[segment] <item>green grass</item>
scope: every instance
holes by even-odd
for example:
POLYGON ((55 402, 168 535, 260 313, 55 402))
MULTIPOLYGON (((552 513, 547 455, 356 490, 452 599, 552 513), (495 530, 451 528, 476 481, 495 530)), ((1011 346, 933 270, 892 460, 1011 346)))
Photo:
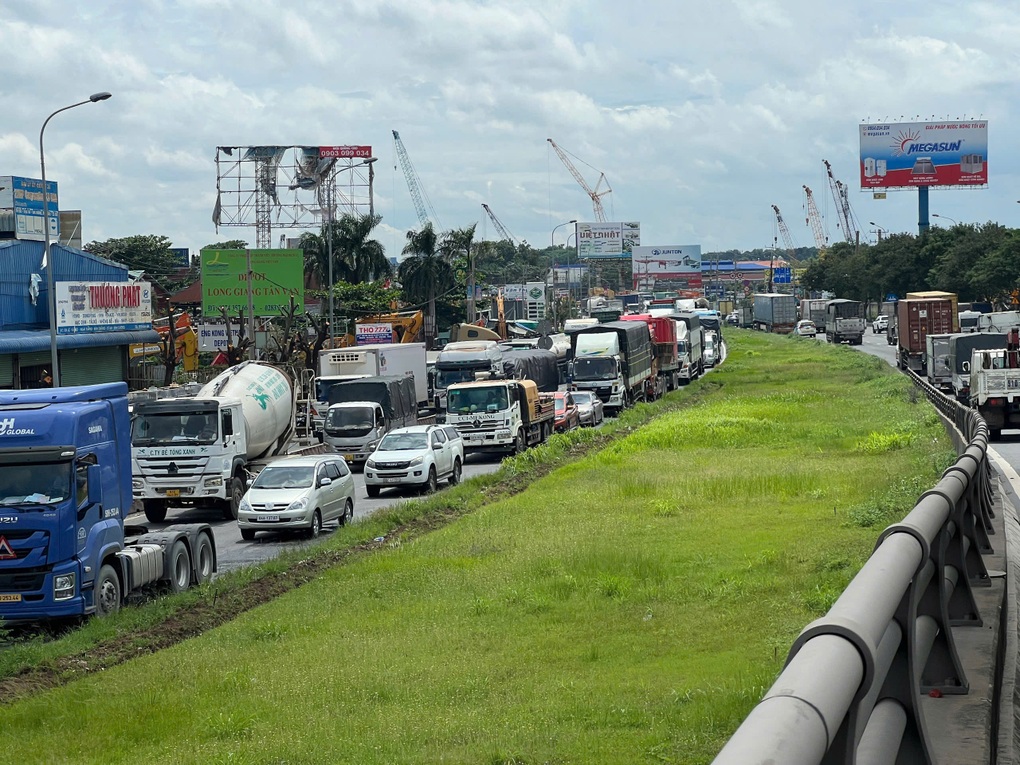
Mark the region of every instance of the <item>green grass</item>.
MULTIPOLYGON (((390 538, 383 550, 329 570, 302 587, 198 638, 0 709, 0 762, 463 763, 707 763, 771 683, 798 631, 830 606, 871 550, 879 527, 902 516, 952 458, 948 441, 930 407, 911 396, 909 382, 879 361, 852 350, 729 330, 730 357, 708 378, 658 404, 627 411, 616 427, 630 434, 531 483, 521 494, 482 506, 476 488, 460 487, 459 502, 476 509, 433 533, 411 539, 390 538)), ((598 436, 589 432, 560 436, 550 446, 507 462, 503 476, 563 460, 572 445, 598 436)), ((393 512, 411 517, 423 507, 413 502, 393 512)))

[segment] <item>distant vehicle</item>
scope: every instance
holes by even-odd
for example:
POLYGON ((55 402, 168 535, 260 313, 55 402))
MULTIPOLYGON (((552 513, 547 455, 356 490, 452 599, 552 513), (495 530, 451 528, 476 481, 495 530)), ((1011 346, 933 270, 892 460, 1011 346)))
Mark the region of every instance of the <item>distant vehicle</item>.
POLYGON ((554 428, 556 432, 565 432, 580 427, 581 423, 579 411, 571 392, 556 392, 554 395, 555 411, 554 428))
POLYGON ((446 479, 452 487, 461 481, 464 458, 464 442, 454 426, 421 425, 394 430, 383 438, 376 450, 366 462, 364 476, 368 498, 377 497, 382 487, 413 487, 429 493, 436 491, 439 481, 446 479))
POLYGON ((836 344, 845 342, 851 345, 861 345, 866 327, 864 304, 859 301, 843 299, 834 299, 827 302, 826 309, 825 333, 828 342, 836 344))
POLYGON ((593 392, 587 391, 574 391, 572 394, 574 401, 577 406, 581 426, 593 427, 602 423, 604 419, 604 410, 602 402, 593 392))
POLYGON ((873 321, 872 326, 873 334, 885 333, 887 331, 889 324, 888 316, 884 315, 880 315, 873 321))
POLYGON ((709 368, 713 367, 717 364, 718 360, 719 349, 717 343, 717 337, 714 332, 705 333, 703 349, 704 365, 709 368))
POLYGON ((740 322, 740 315, 738 311, 733 311, 727 315, 726 320, 726 324, 733 326, 739 326, 740 322))
POLYGON ((813 321, 809 319, 804 319, 799 321, 798 321, 794 331, 794 334, 801 337, 816 337, 817 329, 813 321))
POLYGON ((285 457, 268 465, 259 473, 242 499, 238 511, 238 522, 243 540, 252 541, 258 531, 303 531, 313 538, 319 536, 323 523, 335 520, 339 526, 353 519, 355 486, 353 475, 342 457, 335 455, 324 455, 285 457))

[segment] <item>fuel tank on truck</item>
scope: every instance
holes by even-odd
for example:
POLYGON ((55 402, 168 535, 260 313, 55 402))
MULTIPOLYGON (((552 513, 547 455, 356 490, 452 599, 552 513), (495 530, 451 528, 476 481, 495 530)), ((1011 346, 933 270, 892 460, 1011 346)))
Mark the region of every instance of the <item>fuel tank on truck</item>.
POLYGON ((249 361, 230 368, 208 382, 197 394, 196 399, 219 399, 226 403, 232 400, 240 401, 246 431, 247 459, 253 459, 262 456, 293 426, 294 399, 292 383, 288 375, 274 367, 249 361))

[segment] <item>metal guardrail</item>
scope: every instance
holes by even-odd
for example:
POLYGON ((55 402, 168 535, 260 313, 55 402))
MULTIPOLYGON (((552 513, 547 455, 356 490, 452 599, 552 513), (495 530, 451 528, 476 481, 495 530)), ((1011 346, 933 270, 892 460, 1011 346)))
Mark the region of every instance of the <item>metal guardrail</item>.
POLYGON ((826 615, 807 626, 792 645, 784 670, 713 761, 717 765, 781 763, 788 765, 827 765, 837 763, 935 763, 921 703, 923 693, 966 694, 970 690, 953 638, 952 626, 982 626, 972 588, 991 586, 981 553, 992 553, 988 534, 994 534, 991 469, 986 455, 990 430, 978 414, 944 395, 921 378, 911 374, 915 384, 941 413, 954 422, 965 438, 959 456, 934 488, 924 493, 904 520, 884 530, 872 555, 826 615))

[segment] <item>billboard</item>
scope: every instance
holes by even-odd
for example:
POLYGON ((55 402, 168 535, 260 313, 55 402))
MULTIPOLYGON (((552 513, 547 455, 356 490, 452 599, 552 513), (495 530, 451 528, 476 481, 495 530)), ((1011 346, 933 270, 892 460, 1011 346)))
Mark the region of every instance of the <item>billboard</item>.
POLYGON ((224 307, 230 316, 248 312, 247 253, 250 253, 252 273, 251 288, 255 316, 275 316, 289 306, 289 299, 293 294, 299 314, 304 311, 304 279, 303 252, 299 250, 229 250, 205 249, 200 254, 203 316, 217 316, 224 307))
POLYGON ((629 259, 632 248, 640 244, 640 224, 636 222, 602 222, 586 223, 578 222, 577 227, 577 250, 579 259, 629 259))
POLYGON ((55 285, 56 307, 56 330, 58 334, 67 335, 104 332, 152 329, 151 285, 147 282, 71 282, 57 281, 55 285))
POLYGON ((390 344, 394 342, 393 324, 383 322, 359 323, 356 324, 356 345, 385 344, 390 344))
POLYGON ((862 190, 880 188, 907 188, 923 186, 986 186, 988 182, 987 160, 988 156, 987 121, 948 121, 939 122, 860 124, 860 177, 862 190))
MULTIPOLYGON (((0 209, 13 209, 15 216, 15 239, 40 241, 44 241, 42 180, 38 179, 9 176, 0 176, 0 209)), ((55 181, 47 181, 50 237, 54 241, 59 241, 59 215, 58 186, 55 181)))
POLYGON ((346 145, 342 146, 319 146, 319 158, 370 158, 372 155, 372 147, 363 145, 346 145))
POLYGON ((701 289, 703 284, 702 273, 702 257, 700 245, 670 245, 668 246, 635 246, 632 252, 632 270, 635 289, 655 290, 656 286, 672 289, 701 289))

